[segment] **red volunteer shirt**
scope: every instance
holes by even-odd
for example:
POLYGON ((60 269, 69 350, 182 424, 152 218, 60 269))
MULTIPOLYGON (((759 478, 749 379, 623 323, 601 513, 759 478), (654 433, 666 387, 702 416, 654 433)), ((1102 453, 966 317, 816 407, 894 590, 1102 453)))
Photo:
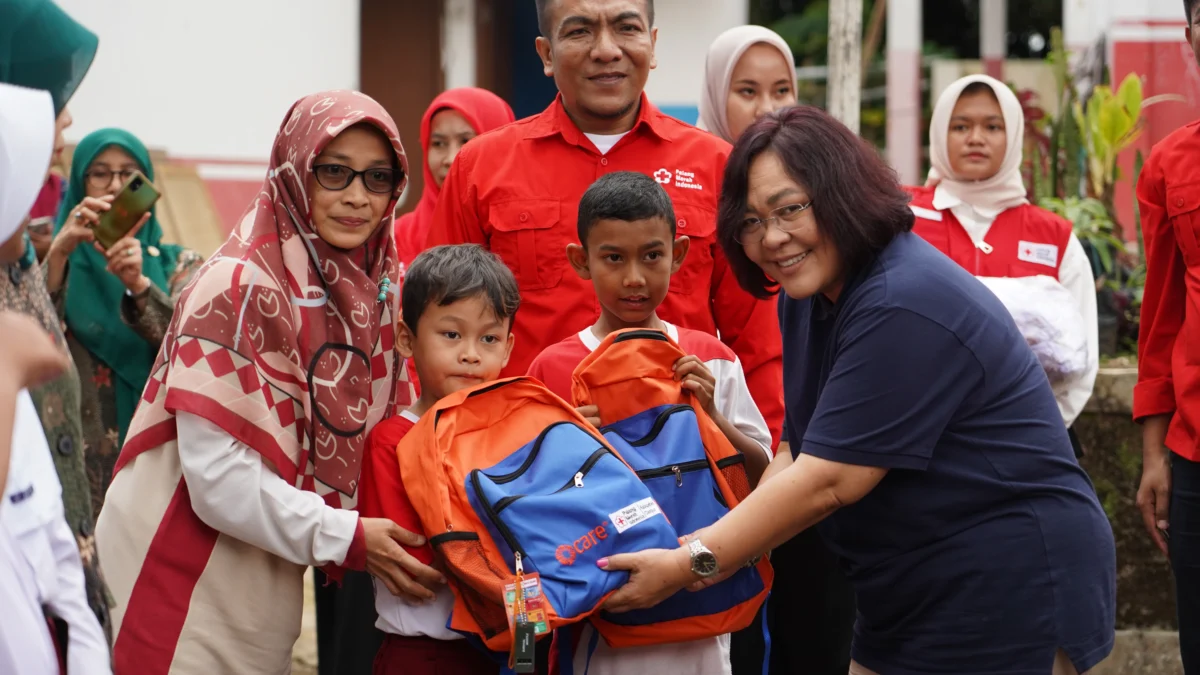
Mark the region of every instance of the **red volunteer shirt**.
MULTIPOLYGON (((362 518, 388 518, 401 527, 414 533, 423 534, 423 527, 413 506, 407 497, 400 471, 396 452, 399 442, 415 425, 415 421, 405 413, 380 421, 368 435, 364 460, 361 471, 358 504, 358 509, 362 518)), ((431 547, 427 544, 420 547, 403 547, 423 564, 430 565, 433 559, 431 547)))
POLYGON ((568 264, 564 247, 578 241, 576 230, 578 203, 585 190, 602 174, 630 169, 655 177, 673 199, 678 233, 691 238, 691 249, 681 270, 671 280, 669 295, 658 309, 659 317, 674 324, 719 336, 741 359, 750 390, 771 430, 773 442, 778 442, 783 415, 781 346, 775 299, 758 301, 739 287, 715 239, 717 199, 730 146, 725 141, 660 113, 643 95, 636 125, 604 156, 570 120, 559 98, 544 112, 477 137, 459 153, 444 184, 428 245, 478 243, 496 253, 514 271, 523 300, 514 325, 515 347, 503 376, 524 375, 536 354, 595 322, 600 309, 590 282, 578 278, 568 264))
POLYGON ((1043 275, 1058 278, 1063 258, 1073 234, 1071 224, 1055 214, 1030 204, 1009 208, 998 214, 983 240, 991 249, 990 253, 976 245, 950 209, 938 210, 933 205, 935 187, 907 187, 907 191, 912 195, 911 207, 915 215, 914 232, 975 276, 994 277, 1021 277, 1043 275))
POLYGON ((1200 121, 1181 127, 1154 147, 1144 166, 1137 188, 1144 239, 1146 273, 1138 347, 1138 381, 1134 388, 1133 415, 1138 420, 1148 416, 1174 413, 1165 441, 1170 450, 1191 461, 1200 461, 1197 439, 1200 426, 1200 298, 1200 121))

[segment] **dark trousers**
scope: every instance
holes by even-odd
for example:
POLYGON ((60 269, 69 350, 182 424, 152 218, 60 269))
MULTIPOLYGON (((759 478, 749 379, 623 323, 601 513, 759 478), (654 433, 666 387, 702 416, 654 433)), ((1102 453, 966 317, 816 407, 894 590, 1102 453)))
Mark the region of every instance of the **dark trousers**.
POLYGON ((1180 649, 1185 673, 1192 674, 1200 673, 1200 465, 1172 453, 1171 460, 1172 483, 1169 512, 1169 534, 1168 547, 1175 580, 1180 649))
POLYGON ((317 630, 318 675, 372 675, 374 659, 383 641, 384 634, 374 626, 377 616, 375 611, 373 586, 370 575, 365 572, 347 572, 340 588, 334 582, 326 585, 327 577, 319 570, 314 570, 317 630))
MULTIPOLYGON (((772 551, 771 560, 775 573, 773 589, 764 609, 770 638, 770 675, 845 675, 849 668, 855 608, 854 594, 839 565, 837 558, 828 550, 815 529, 808 529, 772 551)), ((731 657, 734 675, 762 675, 765 644, 761 622, 733 635, 731 657)))

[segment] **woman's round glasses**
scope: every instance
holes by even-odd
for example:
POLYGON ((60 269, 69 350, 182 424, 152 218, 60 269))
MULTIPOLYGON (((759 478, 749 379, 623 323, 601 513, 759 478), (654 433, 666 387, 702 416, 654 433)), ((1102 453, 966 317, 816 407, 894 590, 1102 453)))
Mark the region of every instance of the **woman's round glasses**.
POLYGON ((114 176, 118 177, 121 185, 124 185, 135 172, 131 170, 113 171, 106 168, 95 168, 86 172, 85 177, 89 186, 100 191, 110 186, 114 176))
POLYGON ((785 205, 771 211, 764 220, 753 216, 745 218, 736 236, 736 241, 742 245, 756 245, 762 242, 766 234, 768 225, 773 222, 781 231, 792 232, 799 229, 801 214, 812 206, 812 201, 804 204, 793 204, 785 205))
POLYGON ((357 177, 361 176, 364 187, 371 192, 381 194, 389 194, 393 192, 398 184, 400 172, 390 168, 373 168, 362 171, 355 171, 350 167, 338 164, 321 164, 313 167, 317 182, 326 189, 335 191, 346 189, 357 177))

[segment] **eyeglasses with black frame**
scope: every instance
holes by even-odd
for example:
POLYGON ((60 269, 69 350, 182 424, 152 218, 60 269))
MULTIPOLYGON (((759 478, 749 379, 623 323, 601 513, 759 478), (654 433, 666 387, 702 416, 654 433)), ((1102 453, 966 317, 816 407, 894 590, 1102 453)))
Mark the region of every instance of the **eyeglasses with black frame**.
POLYGON ((742 245, 756 245, 762 242, 766 234, 768 225, 773 221, 780 230, 786 232, 792 232, 799 229, 801 214, 812 206, 811 199, 808 203, 800 204, 790 204, 779 207, 769 212, 768 218, 762 219, 753 216, 745 218, 736 236, 736 241, 742 245))
POLYGON ((361 171, 355 171, 351 167, 339 164, 320 164, 313 167, 314 174, 317 181, 321 186, 328 190, 339 191, 348 188, 355 179, 361 176, 363 185, 368 191, 379 194, 389 194, 393 192, 398 184, 402 175, 400 171, 388 167, 372 168, 361 171))
POLYGON ((129 170, 113 171, 107 168, 96 168, 90 170, 85 173, 85 178, 89 186, 95 189, 100 190, 108 188, 111 184, 114 175, 119 178, 121 185, 124 185, 135 172, 134 170, 129 170))

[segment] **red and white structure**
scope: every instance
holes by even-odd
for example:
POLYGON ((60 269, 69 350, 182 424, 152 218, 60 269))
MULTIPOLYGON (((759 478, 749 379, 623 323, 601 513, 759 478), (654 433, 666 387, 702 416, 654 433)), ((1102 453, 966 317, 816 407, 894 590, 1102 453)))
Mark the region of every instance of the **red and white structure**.
MULTIPOLYGON (((1136 73, 1142 78, 1146 98, 1167 95, 1179 96, 1181 100, 1167 100, 1148 107, 1143 112, 1146 127, 1134 147, 1148 156, 1151 146, 1178 128, 1200 117, 1200 68, 1190 47, 1185 40, 1186 18, 1180 0, 1141 0, 1135 3, 1124 0, 1088 0, 1088 6, 1108 4, 1107 24, 1103 26, 1103 34, 1107 40, 1107 61, 1111 69, 1113 82, 1118 83, 1130 73, 1136 73)), ((1131 185, 1116 193, 1116 206, 1122 223, 1132 225, 1133 190, 1131 185)), ((1125 176, 1133 175, 1134 148, 1121 157, 1121 169, 1125 176)), ((1126 239, 1136 241, 1134 227, 1125 227, 1126 239)), ((1086 37, 1079 27, 1077 36, 1086 37)), ((1088 30, 1096 29, 1089 23, 1088 30)))

